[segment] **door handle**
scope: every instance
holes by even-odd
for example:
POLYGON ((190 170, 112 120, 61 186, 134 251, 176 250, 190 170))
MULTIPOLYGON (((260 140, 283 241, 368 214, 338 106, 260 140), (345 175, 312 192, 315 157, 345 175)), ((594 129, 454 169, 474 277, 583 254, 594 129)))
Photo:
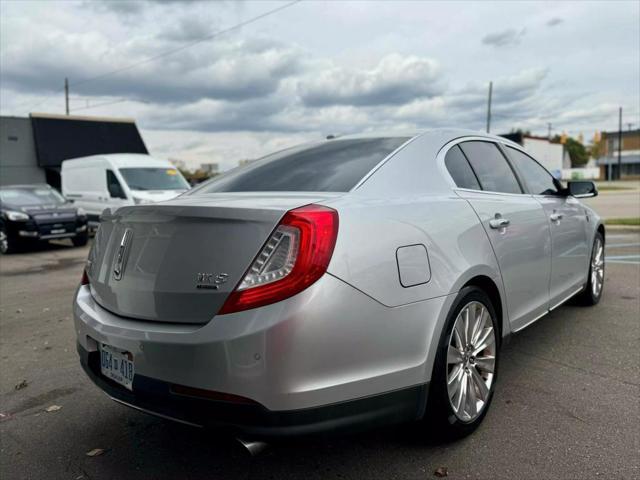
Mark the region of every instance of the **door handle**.
POLYGON ((550 216, 550 220, 554 222, 557 222, 563 218, 563 214, 559 213, 558 213, 554 211, 550 216))
POLYGON ((491 219, 489 222, 489 226, 493 229, 498 229, 507 227, 510 223, 509 219, 503 218, 494 218, 496 219, 491 219))

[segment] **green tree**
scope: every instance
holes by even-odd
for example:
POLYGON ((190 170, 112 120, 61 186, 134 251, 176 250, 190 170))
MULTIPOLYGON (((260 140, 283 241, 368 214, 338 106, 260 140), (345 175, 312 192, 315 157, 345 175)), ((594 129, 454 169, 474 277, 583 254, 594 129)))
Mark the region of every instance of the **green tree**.
POLYGON ((585 166, 589 159, 589 154, 585 146, 579 141, 571 137, 556 135, 552 140, 553 143, 562 143, 568 152, 571 161, 571 165, 573 168, 585 166))
POLYGON ((589 157, 588 153, 584 145, 577 140, 569 137, 565 144, 571 160, 572 167, 581 167, 585 165, 588 161, 589 157))

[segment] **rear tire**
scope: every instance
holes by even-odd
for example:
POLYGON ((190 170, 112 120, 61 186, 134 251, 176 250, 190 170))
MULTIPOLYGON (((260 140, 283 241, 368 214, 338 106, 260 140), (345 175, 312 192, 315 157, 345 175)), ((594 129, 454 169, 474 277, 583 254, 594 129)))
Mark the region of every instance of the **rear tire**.
POLYGON ((429 426, 434 428, 447 439, 457 439, 472 433, 481 423, 489 408, 493 395, 497 378, 499 346, 499 332, 495 310, 487 294, 479 287, 472 286, 461 289, 448 315, 439 343, 432 376, 425 419, 429 426))
POLYGON ((603 236, 600 232, 596 232, 592 249, 587 283, 584 290, 577 296, 578 303, 587 306, 592 306, 598 304, 601 298, 604 289, 605 271, 605 256, 604 249, 605 245, 603 236))
POLYGON ((72 242, 75 247, 79 247, 87 245, 88 241, 88 233, 84 233, 80 234, 75 237, 72 238, 72 242))

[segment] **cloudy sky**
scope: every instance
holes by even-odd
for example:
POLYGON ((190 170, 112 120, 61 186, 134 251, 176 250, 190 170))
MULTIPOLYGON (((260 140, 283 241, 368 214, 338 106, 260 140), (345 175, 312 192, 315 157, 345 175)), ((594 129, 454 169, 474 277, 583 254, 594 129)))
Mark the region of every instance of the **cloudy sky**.
POLYGON ((480 130, 485 127, 488 82, 494 80, 493 132, 502 133, 517 127, 546 135, 549 121, 556 132, 583 133, 587 141, 595 130, 616 130, 618 105, 624 108, 626 122, 640 124, 640 2, 374 2, 302 1, 241 28, 201 42, 217 32, 287 4, 282 1, 249 1, 233 2, 157 0, 153 1, 54 1, 0 0, 0 114, 25 116, 30 112, 64 113, 63 81, 69 77, 72 114, 135 117, 151 153, 159 157, 184 159, 191 166, 217 161, 223 170, 235 166, 240 159, 253 158, 302 141, 358 131, 456 126, 480 130))

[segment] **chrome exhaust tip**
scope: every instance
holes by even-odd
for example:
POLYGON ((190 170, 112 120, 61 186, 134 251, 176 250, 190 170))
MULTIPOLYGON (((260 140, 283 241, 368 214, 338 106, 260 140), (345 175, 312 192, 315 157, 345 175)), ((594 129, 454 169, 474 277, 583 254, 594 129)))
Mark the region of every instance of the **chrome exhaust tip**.
POLYGON ((236 439, 246 450, 253 458, 258 455, 268 448, 268 444, 264 442, 258 441, 249 440, 238 437, 236 439))

